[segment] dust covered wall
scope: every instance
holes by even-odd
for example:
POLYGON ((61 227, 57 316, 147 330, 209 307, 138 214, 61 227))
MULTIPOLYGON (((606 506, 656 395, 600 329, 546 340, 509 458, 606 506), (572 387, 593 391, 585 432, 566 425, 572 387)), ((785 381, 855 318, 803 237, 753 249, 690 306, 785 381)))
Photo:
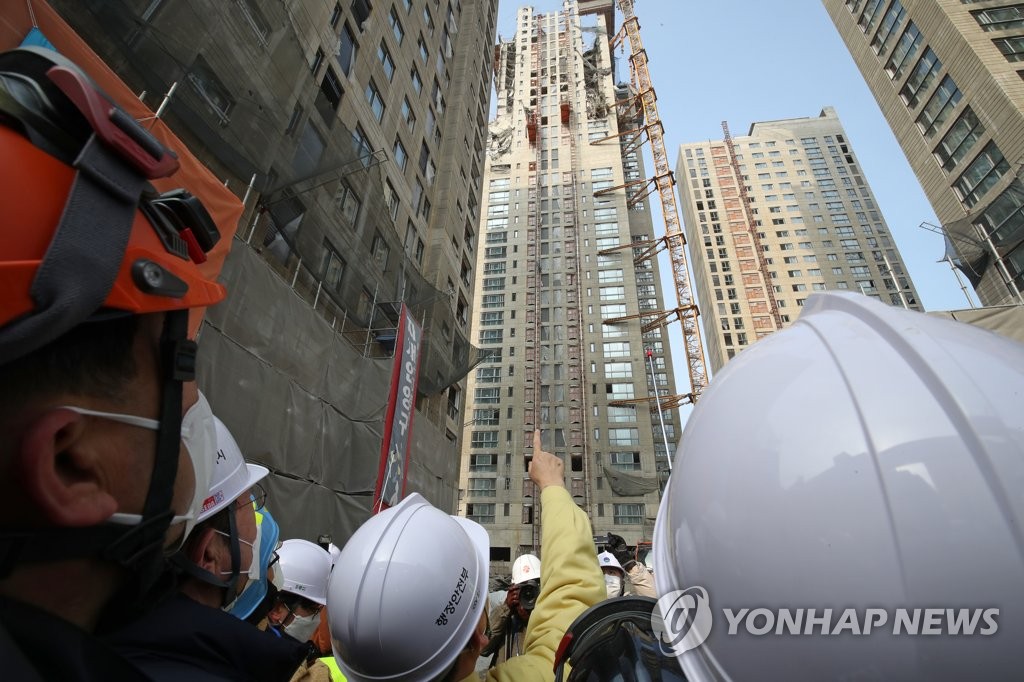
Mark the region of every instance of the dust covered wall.
MULTIPOLYGON (((209 310, 201 330, 198 376, 214 411, 231 430, 248 461, 264 464, 272 471, 265 484, 269 494, 267 506, 282 528, 281 538, 299 537, 314 540, 322 533, 330 533, 336 544, 342 544, 369 515, 376 479, 393 359, 363 357, 245 243, 236 239, 220 279, 231 293, 227 301, 209 310)), ((420 491, 437 506, 448 511, 454 509, 458 476, 458 457, 442 430, 418 411, 413 420, 413 436, 406 492, 420 491)))

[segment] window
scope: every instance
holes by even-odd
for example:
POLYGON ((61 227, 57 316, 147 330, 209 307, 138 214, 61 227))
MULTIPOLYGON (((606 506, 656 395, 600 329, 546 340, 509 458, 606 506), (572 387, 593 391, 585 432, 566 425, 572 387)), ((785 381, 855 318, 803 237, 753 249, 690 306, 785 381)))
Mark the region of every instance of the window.
POLYGON ((336 28, 341 16, 342 11, 339 3, 336 3, 332 11, 330 19, 330 25, 332 28, 336 28))
POLYGON ((319 69, 323 63, 324 58, 325 54, 322 48, 318 48, 315 52, 311 61, 310 66, 310 70, 315 76, 319 69))
POLYGON ((503 340, 503 330, 500 329, 496 330, 481 330, 479 336, 479 344, 500 344, 503 340))
POLYGON ((397 219, 400 203, 396 192, 393 186, 389 180, 386 179, 384 189, 384 201, 389 210, 389 214, 393 222, 397 219))
POLYGON ((399 137, 396 136, 393 149, 395 161, 396 163, 403 172, 406 170, 408 161, 408 155, 404 146, 399 137))
POLYGON ((612 362, 604 364, 604 373, 607 378, 632 378, 632 367, 630 362, 612 362))
POLYGON ((470 478, 469 483, 468 494, 473 497, 496 497, 496 479, 492 478, 470 478))
POLYGON ((403 99, 401 109, 402 117, 406 124, 407 129, 411 132, 414 130, 416 122, 416 117, 412 109, 407 97, 403 99))
POLYGON ((383 40, 382 40, 378 47, 378 52, 377 54, 388 81, 392 81, 395 70, 395 64, 383 40))
POLYGON ((600 300, 605 301, 610 301, 623 300, 625 297, 625 287, 613 286, 602 286, 599 290, 600 300))
POLYGON ((371 77, 366 89, 365 94, 375 117, 378 121, 382 121, 385 109, 385 105, 379 90, 371 77))
POLYGON ((984 31, 993 31, 1024 27, 1024 6, 1019 4, 1011 6, 988 9, 972 12, 972 15, 984 31))
POLYGON ((216 75, 203 56, 198 55, 187 73, 186 78, 206 104, 209 110, 219 121, 221 125, 227 125, 230 113, 235 103, 228 90, 216 75))
POLYGON ((993 40, 993 42, 1006 58, 1007 60, 1012 62, 1024 60, 1024 36, 1013 36, 993 40))
POLYGON ((477 388, 475 391, 475 396, 474 401, 479 404, 499 403, 500 399, 500 388, 477 388))
POLYGON ((347 182, 342 181, 335 197, 335 205, 349 224, 354 226, 361 206, 361 202, 356 193, 347 182))
POLYGON ((422 36, 419 36, 417 41, 418 49, 420 57, 424 64, 427 64, 429 59, 429 54, 427 46, 425 41, 422 36))
POLYGON ((481 326, 501 326, 503 323, 503 311, 496 311, 492 312, 483 312, 481 315, 480 322, 481 326))
POLYGON ((413 67, 410 74, 411 82, 416 93, 418 94, 422 94, 422 81, 419 74, 417 70, 413 67))
POLYGON ((899 0, 895 0, 883 18, 880 26, 870 45, 877 55, 884 56, 888 49, 891 40, 897 35, 906 14, 901 2, 899 0))
POLYGON ((892 54, 886 66, 886 72, 893 81, 898 81, 912 62, 923 40, 923 36, 915 25, 911 22, 895 46, 892 54))
POLYGON ((971 108, 967 107, 942 139, 934 152, 943 169, 948 172, 954 168, 970 151, 984 133, 985 129, 971 108))
POLYGON ((626 445, 639 445, 639 429, 635 428, 610 428, 608 431, 608 443, 613 446, 626 445))
POLYGON ((642 503, 636 504, 624 504, 616 503, 612 505, 613 507, 613 521, 615 524, 628 525, 642 525, 644 518, 644 506, 642 503))
POLYGON ((640 470, 640 452, 609 452, 609 460, 612 467, 621 470, 640 470))
POLYGON ((998 182, 999 178, 1009 170, 1009 165, 994 142, 989 142, 981 152, 955 182, 953 186, 966 206, 970 208, 974 206, 988 190, 998 182))
MULTIPOLYGON (((470 472, 496 472, 497 468, 497 458, 495 454, 472 454, 470 457, 470 472)), ((495 415, 493 423, 497 424, 497 418, 498 410, 488 409, 486 410, 474 410, 474 416, 481 415, 491 415, 495 415)), ((479 424, 484 417, 481 417, 474 420, 479 424)))
POLYGON ((900 92, 901 97, 906 105, 912 109, 916 107, 922 95, 928 90, 942 68, 942 64, 930 47, 924 53, 911 72, 900 92))
POLYGON ((385 270, 387 266, 387 261, 390 253, 390 249, 380 232, 376 232, 371 245, 371 254, 375 262, 377 263, 381 270, 385 270))
POLYGON ((926 137, 932 137, 939 128, 943 126, 954 109, 960 101, 962 96, 953 79, 947 75, 941 82, 932 96, 922 110, 917 119, 917 123, 920 129, 926 137))
POLYGON ((363 165, 368 165, 369 161, 368 157, 372 154, 372 150, 369 145, 365 132, 360 125, 357 125, 352 136, 353 148, 359 158, 363 158, 363 165))
POLYGON ((482 299, 481 307, 488 308, 503 307, 505 300, 505 294, 489 294, 483 296, 482 299))
POLYGON ((357 43, 353 32, 346 23, 343 27, 339 37, 339 45, 336 59, 343 73, 349 75, 354 64, 357 51, 357 43))
POLYGON ((496 505, 492 503, 488 504, 471 503, 466 504, 466 515, 468 519, 483 524, 493 524, 495 521, 495 509, 496 505))
MULTIPOLYGON (((1006 190, 1001 193, 989 206, 974 224, 982 228, 983 233, 991 237, 996 246, 1005 246, 1013 244, 1024 236, 1024 186, 1019 179, 1014 179, 1006 190)), ((1019 248, 1013 252, 1019 260, 1021 256, 1019 248)))
POLYGON ((403 30, 398 14, 393 6, 389 14, 389 23, 392 29, 393 34, 398 45, 402 44, 404 37, 404 28, 403 30))
POLYGON ((617 357, 630 357, 630 344, 627 340, 626 342, 605 342, 603 345, 603 353, 606 358, 617 357))
POLYGON ((498 431, 494 430, 489 431, 472 431, 471 436, 471 447, 475 448, 492 447, 497 447, 498 441, 498 431))
POLYGON ((634 385, 631 383, 613 383, 609 384, 606 384, 606 393, 609 400, 628 400, 634 398, 634 385))
POLYGON ((322 281, 325 286, 337 292, 340 288, 346 267, 346 262, 326 239, 323 241, 324 257, 322 267, 322 281))

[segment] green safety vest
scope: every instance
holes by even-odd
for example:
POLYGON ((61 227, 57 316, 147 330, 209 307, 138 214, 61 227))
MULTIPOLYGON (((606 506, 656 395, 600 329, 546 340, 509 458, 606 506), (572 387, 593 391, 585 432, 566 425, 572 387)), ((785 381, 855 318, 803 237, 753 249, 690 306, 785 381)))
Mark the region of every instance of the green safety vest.
POLYGON ((327 666, 330 671, 331 678, 333 682, 346 682, 346 678, 343 674, 338 666, 334 656, 327 656, 319 659, 323 664, 327 666))

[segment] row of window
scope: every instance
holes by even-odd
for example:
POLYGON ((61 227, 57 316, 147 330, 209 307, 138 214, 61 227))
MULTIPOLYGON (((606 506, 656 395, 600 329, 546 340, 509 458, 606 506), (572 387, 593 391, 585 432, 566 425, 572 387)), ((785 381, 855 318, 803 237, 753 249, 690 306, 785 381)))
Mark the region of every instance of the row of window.
MULTIPOLYGON (((630 504, 632 503, 622 504, 615 503, 613 507, 613 523, 620 525, 641 525, 644 521, 644 507, 642 503, 630 504)), ((496 505, 492 503, 467 503, 466 508, 466 517, 481 524, 494 524, 496 520, 496 505)), ((523 524, 532 524, 534 519, 532 505, 523 505, 523 524)), ((604 516, 603 504, 598 504, 598 517, 604 516)), ((504 504, 504 515, 508 517, 509 509, 509 504, 504 504)))

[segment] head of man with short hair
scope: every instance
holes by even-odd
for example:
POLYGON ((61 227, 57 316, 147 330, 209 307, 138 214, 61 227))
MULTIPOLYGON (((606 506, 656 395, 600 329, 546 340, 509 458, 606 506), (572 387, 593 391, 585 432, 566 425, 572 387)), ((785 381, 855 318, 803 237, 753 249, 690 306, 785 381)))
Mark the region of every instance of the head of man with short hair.
MULTIPOLYGON (((141 605, 166 568, 166 550, 180 542, 197 511, 197 489, 203 489, 212 426, 192 384, 196 346, 187 337, 188 309, 215 304, 226 295, 222 286, 204 276, 196 266, 220 236, 205 210, 187 193, 157 195, 147 180, 170 175, 178 166, 177 157, 112 104, 76 66, 52 51, 32 47, 0 54, 0 200, 7 216, 0 263, 0 455, 0 600, 19 600, 86 630, 94 629, 111 608, 141 605), (190 219, 181 212, 183 200, 190 205, 190 219), (183 431, 195 439, 185 444, 183 431)), ((19 620, 0 616, 6 628, 19 620)))

